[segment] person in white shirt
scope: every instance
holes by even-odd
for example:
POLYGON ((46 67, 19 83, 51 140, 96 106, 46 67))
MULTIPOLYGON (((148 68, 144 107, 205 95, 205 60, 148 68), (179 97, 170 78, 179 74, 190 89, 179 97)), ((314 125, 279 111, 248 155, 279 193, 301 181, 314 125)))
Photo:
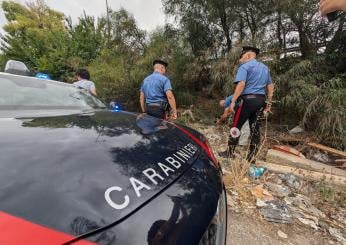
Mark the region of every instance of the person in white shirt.
POLYGON ((74 86, 88 90, 92 95, 97 96, 96 90, 94 82, 90 81, 90 75, 87 69, 78 69, 75 74, 78 80, 78 81, 73 83, 74 86))

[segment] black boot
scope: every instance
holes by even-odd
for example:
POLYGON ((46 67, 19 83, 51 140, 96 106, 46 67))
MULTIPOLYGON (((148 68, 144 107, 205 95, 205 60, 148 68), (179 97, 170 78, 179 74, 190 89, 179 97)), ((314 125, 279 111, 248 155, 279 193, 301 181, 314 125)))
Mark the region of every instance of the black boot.
POLYGON ((231 145, 233 146, 228 146, 228 147, 225 151, 219 152, 218 153, 219 156, 225 158, 234 158, 235 154, 234 156, 235 146, 231 145))

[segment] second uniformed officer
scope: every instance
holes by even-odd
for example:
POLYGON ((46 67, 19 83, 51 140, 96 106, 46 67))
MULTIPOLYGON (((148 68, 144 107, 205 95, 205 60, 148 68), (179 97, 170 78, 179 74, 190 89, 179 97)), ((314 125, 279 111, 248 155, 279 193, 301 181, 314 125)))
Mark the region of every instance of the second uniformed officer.
MULTIPOLYGON (((272 99, 274 88, 268 67, 262 63, 256 60, 256 56, 258 55, 260 50, 258 48, 246 46, 242 51, 239 62, 240 64, 234 82, 236 85, 233 97, 232 98, 230 106, 228 108, 228 113, 235 113, 235 120, 232 126, 240 130, 245 122, 249 119, 250 129, 250 137, 251 139, 249 151, 247 157, 247 161, 254 161, 254 157, 258 150, 260 141, 260 126, 257 118, 262 108, 266 106, 265 111, 270 111, 271 107, 272 99), (242 104, 235 110, 235 105, 241 98, 242 104)), ((228 143, 229 147, 227 151, 220 153, 221 156, 233 156, 235 148, 239 140, 239 134, 235 134, 235 136, 230 135, 228 143)), ((227 112, 225 116, 227 118, 227 112)))
POLYGON ((165 76, 168 64, 168 63, 162 60, 156 59, 153 63, 154 68, 154 72, 150 75, 145 78, 141 86, 140 95, 140 103, 142 111, 152 116, 160 118, 165 118, 171 108, 171 119, 177 119, 176 101, 172 91, 171 81, 165 76))

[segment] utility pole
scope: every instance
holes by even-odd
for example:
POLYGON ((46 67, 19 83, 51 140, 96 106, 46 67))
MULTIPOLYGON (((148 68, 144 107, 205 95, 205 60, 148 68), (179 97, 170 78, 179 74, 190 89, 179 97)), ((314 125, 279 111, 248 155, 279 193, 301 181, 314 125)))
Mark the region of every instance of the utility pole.
POLYGON ((110 26, 109 11, 108 0, 106 0, 106 4, 107 18, 107 33, 108 31, 107 36, 108 34, 107 41, 107 46, 111 45, 110 44, 110 26))

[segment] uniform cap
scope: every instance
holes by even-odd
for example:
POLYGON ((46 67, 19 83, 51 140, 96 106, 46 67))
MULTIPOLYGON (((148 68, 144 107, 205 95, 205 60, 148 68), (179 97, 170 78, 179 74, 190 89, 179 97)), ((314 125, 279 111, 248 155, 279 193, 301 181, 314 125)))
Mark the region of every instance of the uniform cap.
POLYGON ((160 64, 166 66, 164 67, 168 67, 168 63, 166 61, 159 59, 155 59, 153 62, 153 66, 156 64, 160 64))

